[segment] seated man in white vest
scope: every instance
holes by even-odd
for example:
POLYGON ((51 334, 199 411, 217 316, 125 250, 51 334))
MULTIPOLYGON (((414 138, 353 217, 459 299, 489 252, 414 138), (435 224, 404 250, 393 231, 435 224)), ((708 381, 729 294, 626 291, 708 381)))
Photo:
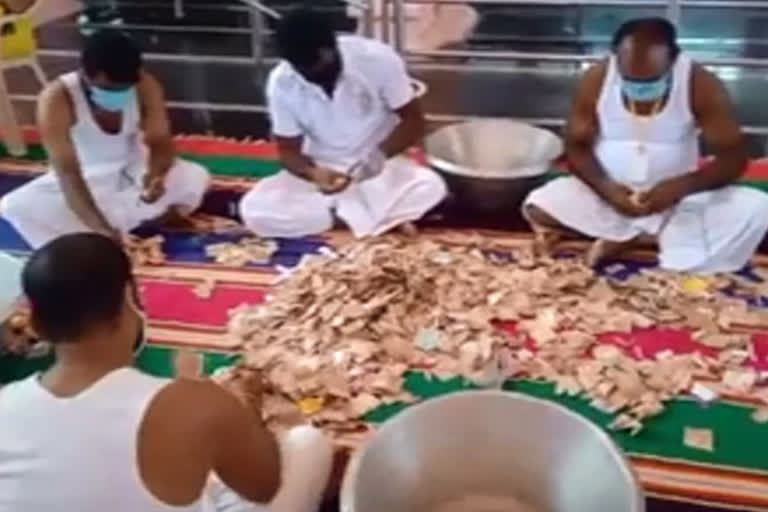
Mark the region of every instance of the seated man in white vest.
POLYGON ((278 440, 262 423, 259 388, 246 382, 230 391, 211 381, 186 379, 166 380, 147 375, 133 367, 135 355, 144 342, 147 327, 128 258, 116 241, 95 233, 76 233, 58 238, 34 252, 19 277, 30 306, 33 329, 54 347, 57 362, 49 370, 0 388, 0 512, 47 512, 55 510, 85 512, 260 512, 316 512, 324 493, 332 462, 332 445, 318 430, 307 426, 294 427, 278 440))
POLYGON ((523 209, 545 246, 553 243, 564 229, 597 239, 587 258, 590 265, 638 244, 658 243, 660 265, 665 269, 706 273, 737 271, 749 262, 768 229, 768 194, 735 184, 747 167, 747 152, 725 88, 714 74, 692 61, 677 45, 675 28, 666 19, 654 18, 629 21, 614 36, 612 56, 588 70, 579 88, 567 130, 567 152, 574 176, 557 179, 532 192, 523 209), (700 131, 715 157, 701 164, 698 140, 700 131))
POLYGON ((424 117, 402 59, 389 46, 356 36, 337 36, 323 17, 310 11, 298 10, 286 16, 277 28, 277 46, 283 61, 270 73, 266 91, 273 130, 284 169, 275 176, 260 181, 241 199, 240 212, 245 225, 259 235, 270 237, 295 237, 323 232, 333 227, 335 215, 345 222, 357 237, 374 236, 419 219, 446 196, 446 187, 439 175, 400 155, 423 138, 425 127, 424 117))
POLYGON ((38 108, 38 124, 43 143, 50 159, 51 171, 3 197, 0 203, 0 213, 34 249, 63 234, 84 231, 97 232, 117 239, 146 221, 162 219, 176 222, 200 206, 210 175, 200 166, 177 158, 166 113, 162 86, 153 76, 142 70, 141 53, 133 41, 118 31, 101 31, 87 40, 82 55, 82 70, 62 75, 41 93, 38 108))

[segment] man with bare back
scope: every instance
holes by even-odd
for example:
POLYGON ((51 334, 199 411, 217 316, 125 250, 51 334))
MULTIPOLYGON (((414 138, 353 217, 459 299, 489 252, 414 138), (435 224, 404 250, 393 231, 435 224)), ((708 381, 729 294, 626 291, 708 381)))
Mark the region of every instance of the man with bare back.
POLYGON ((144 343, 148 327, 128 257, 116 241, 94 233, 76 233, 59 237, 35 251, 21 270, 19 262, 1 266, 7 273, 2 280, 28 299, 33 329, 54 347, 56 358, 52 368, 0 389, 0 512, 107 512, 316 512, 324 494, 332 463, 332 445, 320 431, 309 426, 297 426, 276 437, 262 422, 259 375, 241 373, 224 388, 209 380, 157 378, 134 368, 135 356, 144 343))
POLYGON ((736 271, 748 263, 768 228, 768 194, 734 184, 744 172, 748 161, 745 145, 723 84, 714 74, 692 61, 677 45, 675 28, 665 19, 653 18, 629 21, 614 36, 612 56, 588 70, 578 90, 567 131, 567 150, 573 176, 557 179, 534 191, 527 199, 523 210, 544 246, 551 245, 563 232, 575 232, 597 239, 587 258, 590 265, 638 244, 659 244, 661 267, 672 270, 706 272, 736 271), (714 158, 700 162, 699 131, 714 153, 714 158))
POLYGON ((97 232, 116 239, 147 221, 160 219, 177 220, 192 212, 200 205, 209 181, 208 172, 199 165, 177 159, 165 106, 162 86, 152 75, 142 70, 141 53, 129 36, 117 31, 101 31, 87 40, 82 55, 82 69, 62 76, 43 91, 38 104, 38 126, 51 163, 52 171, 5 196, 0 203, 0 212, 34 249, 62 234, 85 231, 97 232))

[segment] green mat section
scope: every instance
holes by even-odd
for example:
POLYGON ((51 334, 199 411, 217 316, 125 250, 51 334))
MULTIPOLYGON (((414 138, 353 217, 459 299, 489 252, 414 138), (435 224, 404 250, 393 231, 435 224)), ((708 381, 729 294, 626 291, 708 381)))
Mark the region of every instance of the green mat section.
MULTIPOLYGON (((274 174, 281 169, 278 161, 269 159, 261 159, 222 155, 203 155, 183 152, 179 155, 187 160, 199 163, 208 169, 211 174, 221 176, 232 176, 254 178, 266 177, 274 174)), ((43 162, 47 161, 47 155, 43 147, 37 143, 28 146, 25 159, 36 162, 43 162)), ((0 142, 0 157, 10 157, 4 145, 0 142)))
MULTIPOLYGON (((750 417, 752 408, 721 402, 705 408, 691 400, 680 399, 670 403, 663 414, 646 422, 646 428, 634 438, 626 433, 609 432, 615 440, 627 452, 768 471, 768 459, 758 447, 768 446, 768 425, 755 423, 750 417), (683 432, 686 427, 714 429, 715 437, 715 449, 713 453, 692 449, 683 445, 683 432)), ((553 384, 528 381, 510 381, 503 388, 559 403, 606 428, 611 417, 592 407, 583 399, 555 395, 553 384)), ((457 391, 477 389, 459 377, 448 380, 433 379, 419 372, 409 372, 405 378, 405 388, 416 396, 426 399, 457 391)), ((174 360, 176 349, 149 344, 142 352, 137 361, 137 367, 150 374, 161 377, 174 376, 174 360)), ((0 362, 0 382, 6 383, 45 369, 52 362, 52 358, 28 359, 16 357, 1 357, 0 362)), ((220 368, 230 366, 238 360, 237 354, 206 352, 203 359, 203 371, 209 375, 220 368)), ((383 422, 408 407, 400 402, 381 406, 367 415, 366 420, 375 423, 383 422)))
POLYGON ((208 169, 211 174, 219 176, 231 176, 253 178, 259 178, 269 176, 278 172, 281 168, 280 162, 274 160, 258 159, 230 156, 213 156, 181 153, 181 158, 198 163, 208 169))

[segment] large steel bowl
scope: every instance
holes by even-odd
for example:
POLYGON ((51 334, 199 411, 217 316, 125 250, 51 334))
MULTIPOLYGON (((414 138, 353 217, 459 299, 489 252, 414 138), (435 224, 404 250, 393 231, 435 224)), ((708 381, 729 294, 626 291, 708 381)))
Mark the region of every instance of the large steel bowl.
POLYGON ((530 506, 533 512, 644 512, 644 499, 637 480, 622 452, 603 431, 578 415, 556 404, 519 394, 499 391, 476 391, 451 394, 410 408, 383 425, 373 438, 352 460, 345 475, 342 492, 341 512, 430 512, 443 503, 471 495, 511 497, 530 506))
POLYGON ((449 125, 437 130, 424 140, 428 163, 443 176, 454 199, 460 207, 487 213, 507 212, 519 209, 526 195, 544 182, 553 161, 562 155, 564 147, 561 139, 550 131, 516 121, 489 119, 449 125))

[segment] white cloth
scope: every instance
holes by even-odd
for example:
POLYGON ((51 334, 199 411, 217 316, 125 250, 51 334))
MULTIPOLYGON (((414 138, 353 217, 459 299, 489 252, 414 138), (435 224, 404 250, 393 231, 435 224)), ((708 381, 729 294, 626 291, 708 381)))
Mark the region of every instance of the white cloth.
MULTIPOLYGON (((147 155, 139 140, 140 115, 138 103, 134 102, 123 111, 123 121, 120 133, 113 135, 104 132, 94 119, 77 73, 70 73, 59 78, 67 88, 74 107, 76 122, 71 131, 83 175, 96 203, 112 227, 126 233, 146 221, 161 217, 171 206, 194 210, 200 205, 210 179, 208 172, 202 166, 177 159, 165 180, 166 194, 153 204, 147 204, 140 199, 146 167, 147 155)), ((67 204, 55 172, 51 171, 4 196, 0 201, 0 213, 25 239, 34 249, 61 235, 89 230, 67 204)))
MULTIPOLYGON (((286 62, 282 62, 269 76, 267 92, 273 133, 285 137, 303 137, 303 152, 321 166, 347 173, 389 135, 400 121, 395 111, 414 99, 414 90, 402 59, 389 47, 379 42, 354 36, 340 36, 338 40, 343 66, 342 74, 331 98, 317 85, 309 83, 286 62)), ((358 237, 380 234, 402 223, 418 219, 445 197, 447 188, 437 174, 404 157, 395 157, 388 161, 381 175, 350 187, 333 197, 321 193, 314 184, 283 171, 256 184, 243 198, 240 204, 240 212, 246 226, 261 236, 294 237, 323 232, 333 226, 333 209, 358 237)))
MULTIPOLYGON (((616 241, 628 241, 642 234, 657 236, 660 248, 660 266, 672 270, 707 272, 724 272, 738 270, 748 263, 768 228, 768 195, 741 186, 731 186, 688 196, 669 211, 641 218, 629 218, 620 214, 576 177, 566 177, 557 179, 532 192, 525 202, 537 206, 566 226, 594 238, 616 241)), ((692 61, 683 53, 677 59, 673 69, 672 87, 666 104, 658 114, 645 119, 636 117, 627 110, 621 94, 621 79, 615 58, 611 56, 597 108, 600 130, 594 151, 607 174, 614 180, 637 190, 648 190, 661 181, 694 171, 698 166, 700 157, 696 123, 690 105, 692 61)))
POLYGON ((282 485, 274 499, 267 505, 254 504, 244 500, 217 480, 212 478, 204 497, 205 512, 315 512, 322 500, 332 468, 333 458, 333 445, 320 430, 310 426, 298 426, 288 431, 279 439, 281 455, 282 473, 282 485))
POLYGON ((23 267, 23 262, 19 259, 0 252, 0 324, 6 320, 13 313, 18 302, 22 294, 21 283, 21 275, 23 267))
POLYGON ((267 82, 266 92, 273 133, 279 137, 304 137, 303 152, 319 164, 345 169, 354 165, 385 139, 399 123, 399 118, 395 112, 414 99, 414 91, 403 61, 392 48, 379 42, 354 36, 339 36, 338 43, 342 61, 342 73, 331 98, 318 86, 307 81, 286 62, 282 62, 271 72, 267 82))
POLYGON ((187 507, 168 506, 158 501, 145 487, 137 471, 137 445, 138 433, 146 411, 153 399, 170 381, 149 376, 130 368, 113 371, 77 397, 64 399, 55 397, 42 386, 37 375, 9 385, 0 390, 0 486, 0 512, 49 512, 53 510, 85 512, 295 512, 312 512, 318 509, 330 474, 333 456, 331 442, 319 431, 311 427, 295 427, 280 438, 282 486, 270 505, 253 504, 241 498, 212 476, 199 501, 187 507))
POLYGON ((348 225, 356 237, 375 236, 386 232, 403 223, 419 219, 445 197, 447 190, 441 178, 430 170, 419 166, 413 161, 404 157, 397 157, 387 161, 383 172, 373 179, 353 184, 338 194, 328 195, 320 192, 315 184, 295 176, 284 170, 275 176, 260 181, 243 198, 240 204, 240 213, 245 225, 257 234, 266 237, 297 237, 321 233, 333 227, 334 213, 348 225))
POLYGON ((201 502, 185 507, 173 507, 160 503, 143 485, 137 469, 138 432, 146 410, 154 397, 169 381, 150 377, 132 369, 120 369, 109 374, 77 397, 66 399, 55 397, 41 385, 37 375, 7 386, 0 390, 0 472, 0 512, 49 512, 53 510, 85 512, 203 512, 201 502))

